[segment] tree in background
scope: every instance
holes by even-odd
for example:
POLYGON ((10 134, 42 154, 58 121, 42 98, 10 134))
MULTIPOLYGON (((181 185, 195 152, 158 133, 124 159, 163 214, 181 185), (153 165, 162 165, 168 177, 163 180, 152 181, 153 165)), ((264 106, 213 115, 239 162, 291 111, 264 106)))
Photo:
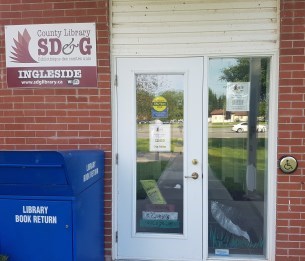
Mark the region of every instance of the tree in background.
POLYGON ((209 117, 211 116, 211 112, 214 110, 220 109, 224 109, 225 111, 225 105, 226 99, 225 95, 222 95, 218 97, 217 96, 211 89, 210 87, 209 89, 209 107, 208 109, 209 117))
POLYGON ((154 95, 149 92, 142 89, 138 90, 137 91, 137 121, 146 121, 151 120, 151 103, 154 97, 154 95))
POLYGON ((168 106, 168 120, 172 120, 174 119, 176 120, 183 119, 183 92, 181 91, 176 91, 170 90, 172 91, 166 91, 160 94, 167 100, 168 106))
POLYGON ((152 103, 153 99, 157 96, 162 96, 167 100, 168 116, 164 121, 177 120, 183 119, 183 107, 184 99, 182 90, 174 90, 168 80, 166 76, 158 75, 140 74, 136 76, 136 90, 137 112, 137 121, 147 121, 154 120, 152 117, 152 103))

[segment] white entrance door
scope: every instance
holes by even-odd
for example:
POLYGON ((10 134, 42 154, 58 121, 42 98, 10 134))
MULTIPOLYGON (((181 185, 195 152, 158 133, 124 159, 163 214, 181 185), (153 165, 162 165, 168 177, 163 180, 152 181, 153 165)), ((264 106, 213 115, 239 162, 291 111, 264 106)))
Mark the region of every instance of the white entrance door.
POLYGON ((202 129, 208 122, 203 120, 203 90, 203 58, 162 58, 158 59, 148 58, 118 58, 117 63, 117 102, 118 106, 117 123, 117 150, 118 154, 117 167, 117 240, 117 259, 132 260, 202 260, 203 244, 203 219, 207 219, 207 211, 203 211, 203 195, 202 129))
POLYGON ((271 125, 268 116, 268 106, 270 71, 270 57, 217 57, 215 58, 189 58, 140 58, 136 59, 122 58, 117 60, 117 147, 117 250, 117 258, 126 260, 204 260, 208 257, 219 260, 229 258, 236 260, 260 260, 266 257, 267 247, 270 243, 268 211, 272 206, 268 197, 268 181, 269 151, 268 138, 271 125))

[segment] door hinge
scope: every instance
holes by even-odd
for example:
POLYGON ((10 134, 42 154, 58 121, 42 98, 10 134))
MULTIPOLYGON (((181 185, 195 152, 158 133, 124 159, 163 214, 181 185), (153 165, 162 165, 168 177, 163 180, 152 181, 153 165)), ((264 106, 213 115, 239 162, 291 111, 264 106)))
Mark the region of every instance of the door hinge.
POLYGON ((118 165, 118 159, 119 161, 118 153, 116 153, 115 158, 115 164, 118 165))
POLYGON ((118 240, 118 231, 116 231, 115 234, 115 241, 117 244, 118 240))
POLYGON ((118 85, 118 77, 119 76, 115 75, 114 84, 115 87, 119 86, 118 85))

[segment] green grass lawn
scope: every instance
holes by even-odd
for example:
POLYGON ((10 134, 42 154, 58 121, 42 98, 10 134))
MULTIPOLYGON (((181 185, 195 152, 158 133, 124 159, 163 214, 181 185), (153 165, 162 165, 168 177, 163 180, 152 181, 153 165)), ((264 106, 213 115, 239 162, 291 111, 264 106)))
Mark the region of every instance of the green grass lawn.
MULTIPOLYGON (((248 155, 247 150, 247 138, 242 138, 220 139, 215 138, 213 139, 209 139, 209 143, 208 158, 210 168, 212 169, 215 176, 224 183, 228 182, 229 183, 235 183, 235 186, 242 188, 244 187, 246 182, 247 160, 248 155)), ((257 141, 256 165, 257 175, 257 192, 263 196, 264 192, 264 175, 266 167, 266 155, 265 144, 266 140, 263 138, 258 138, 257 141)))
MULTIPOLYGON (((214 138, 209 139, 208 159, 210 168, 212 169, 215 176, 222 181, 225 186, 230 186, 230 189, 244 190, 246 181, 247 159, 248 155, 247 150, 247 138, 232 138, 228 139, 214 138)), ((257 192, 263 196, 264 194, 264 186, 266 163, 266 139, 262 138, 258 138, 257 141, 256 165, 257 173, 257 192)), ((166 167, 167 161, 162 158, 162 162, 142 162, 137 164, 137 173, 140 179, 151 179, 158 180, 164 168, 166 167)), ((137 151, 140 152, 149 153, 149 139, 137 139, 137 151)), ((177 152, 182 151, 183 147, 182 141, 178 139, 173 139, 171 145, 171 152, 177 152)), ((142 185, 138 184, 138 188, 142 185)))

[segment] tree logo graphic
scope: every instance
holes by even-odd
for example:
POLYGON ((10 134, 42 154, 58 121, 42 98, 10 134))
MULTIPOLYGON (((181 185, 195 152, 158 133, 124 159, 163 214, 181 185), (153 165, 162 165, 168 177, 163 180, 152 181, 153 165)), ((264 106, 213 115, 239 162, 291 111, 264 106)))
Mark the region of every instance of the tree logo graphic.
POLYGON ((19 31, 18 34, 18 39, 13 39, 15 44, 15 46, 12 46, 12 47, 14 51, 11 51, 12 56, 9 57, 14 61, 12 62, 21 63, 38 63, 32 57, 29 51, 29 45, 31 38, 26 28, 24 30, 22 35, 19 31))

